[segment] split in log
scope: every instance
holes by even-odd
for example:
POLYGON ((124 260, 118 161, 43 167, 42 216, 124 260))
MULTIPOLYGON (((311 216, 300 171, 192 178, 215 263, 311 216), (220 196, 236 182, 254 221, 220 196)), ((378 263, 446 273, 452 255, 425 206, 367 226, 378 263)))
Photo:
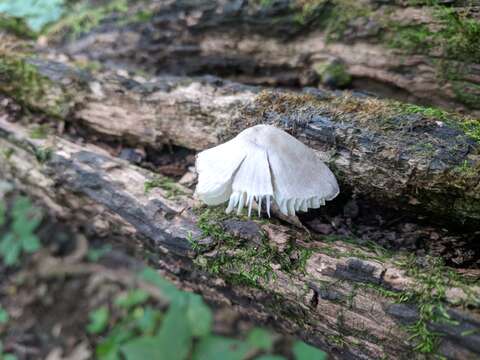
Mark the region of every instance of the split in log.
POLYGON ((77 126, 94 130, 101 136, 128 143, 143 144, 158 148, 163 144, 172 144, 195 150, 204 149, 232 137, 246 127, 260 123, 269 123, 288 130, 300 140, 316 150, 333 169, 340 181, 342 190, 361 194, 378 203, 407 212, 411 211, 429 216, 431 220, 447 225, 461 225, 465 231, 478 229, 480 225, 480 129, 478 121, 440 111, 432 113, 430 109, 367 97, 352 93, 334 93, 308 88, 301 92, 262 89, 258 87, 242 85, 212 77, 195 78, 161 77, 150 80, 129 78, 105 71, 92 74, 63 64, 37 59, 25 60, 4 56, 0 61, 1 68, 8 70, 0 73, 0 90, 26 106, 77 126))
MULTIPOLYGON (((141 68, 149 72, 183 75, 214 74, 250 84, 300 86, 323 84, 343 87, 352 83, 355 88, 366 89, 402 100, 439 106, 452 110, 472 111, 477 117, 480 113, 480 48, 478 40, 480 36, 480 6, 477 0, 455 1, 398 1, 306 0, 228 1, 210 0, 201 2, 177 1, 138 2, 121 16, 114 14, 74 41, 67 35, 62 51, 79 60, 87 58, 104 63, 141 68), (138 14, 149 14, 137 21, 138 14)), ((69 21, 65 21, 52 30, 52 40, 59 34, 71 34, 69 21)))
POLYGON ((415 358, 414 351, 432 351, 438 341, 438 352, 452 359, 475 359, 480 355, 479 312, 480 288, 434 262, 419 268, 414 259, 401 255, 393 255, 379 248, 361 248, 346 241, 310 238, 305 232, 289 228, 273 220, 263 221, 226 217, 221 211, 199 207, 191 197, 191 191, 178 185, 174 194, 171 186, 163 190, 161 180, 148 171, 111 156, 96 146, 87 144, 81 146, 61 137, 49 136, 43 139, 33 139, 28 128, 1 118, 0 123, 0 166, 3 177, 13 181, 28 193, 39 197, 60 217, 81 219, 100 232, 107 228, 123 235, 126 242, 136 243, 139 248, 153 249, 156 261, 179 278, 206 275, 203 279, 222 291, 242 310, 247 311, 254 317, 272 316, 282 331, 299 334, 308 341, 330 351, 334 359, 415 358), (145 191, 145 183, 156 180, 159 187, 145 191), (236 284, 226 289, 225 282, 236 284))

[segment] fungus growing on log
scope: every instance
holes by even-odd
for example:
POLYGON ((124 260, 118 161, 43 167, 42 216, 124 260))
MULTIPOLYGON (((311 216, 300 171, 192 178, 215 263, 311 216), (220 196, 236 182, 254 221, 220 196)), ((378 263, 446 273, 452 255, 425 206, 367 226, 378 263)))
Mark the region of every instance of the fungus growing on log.
POLYGON ((229 200, 226 212, 230 213, 236 208, 239 215, 244 206, 248 206, 249 217, 255 202, 260 217, 263 203, 269 217, 272 199, 284 215, 293 216, 296 211, 306 211, 310 208, 318 208, 328 200, 335 198, 339 192, 337 180, 329 169, 320 159, 313 150, 282 130, 270 125, 256 125, 243 131, 230 141, 210 149, 201 152, 197 155, 196 166, 198 174, 197 196, 208 205, 218 205, 229 200))

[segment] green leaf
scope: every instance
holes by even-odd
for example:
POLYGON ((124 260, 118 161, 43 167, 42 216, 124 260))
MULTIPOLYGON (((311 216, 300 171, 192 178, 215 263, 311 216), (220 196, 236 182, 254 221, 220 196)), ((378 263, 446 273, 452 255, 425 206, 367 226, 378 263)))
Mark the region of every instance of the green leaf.
POLYGON ((0 13, 4 13, 11 16, 24 19, 28 25, 33 31, 38 32, 48 24, 59 20, 63 13, 64 0, 0 0, 0 13))
POLYGON ((202 298, 196 294, 190 294, 188 306, 187 311, 187 316, 192 332, 194 336, 199 337, 205 336, 210 334, 212 326, 213 320, 213 316, 211 311, 208 306, 204 303, 202 298))
POLYGON ((474 328, 461 332, 461 336, 469 336, 480 333, 480 327, 476 328, 474 328))
POLYGON ((243 360, 251 349, 249 345, 238 340, 217 336, 210 336, 202 338, 202 339, 196 348, 193 355, 192 360, 243 360))
POLYGON ((127 317, 123 319, 120 323, 115 325, 111 331, 109 332, 107 337, 104 342, 110 341, 116 344, 122 344, 131 339, 135 337, 137 333, 131 325, 131 318, 127 316, 127 317))
POLYGON ((185 307, 177 304, 171 304, 162 322, 162 324, 157 336, 159 347, 166 360, 181 360, 186 359, 192 345, 192 331, 186 314, 185 307))
POLYGON ((288 360, 284 357, 279 355, 263 355, 261 356, 254 359, 256 360, 288 360))
POLYGON ((120 326, 116 326, 110 333, 109 336, 96 347, 96 354, 98 359, 103 360, 120 360, 120 348, 122 344, 131 339, 135 336, 135 332, 132 330, 126 329, 120 326))
POLYGON ((28 198, 22 196, 16 198, 13 205, 12 210, 13 223, 12 224, 12 231, 16 234, 21 238, 30 236, 40 224, 42 219, 42 215, 39 209, 33 206, 31 202, 28 198))
POLYGON ((41 217, 38 212, 37 214, 25 214, 18 217, 13 221, 12 226, 12 231, 20 237, 24 237, 29 236, 34 233, 37 228, 41 222, 41 217))
POLYGON ((1 227, 5 224, 6 220, 6 206, 4 202, 0 202, 0 227, 1 227))
POLYGON ((120 353, 120 344, 119 344, 115 342, 110 339, 107 339, 99 344, 96 348, 96 357, 100 360, 120 360, 119 351, 120 353))
POLYGON ((129 291, 125 294, 123 294, 117 297, 115 301, 115 305, 116 305, 123 308, 129 308, 133 306, 139 305, 143 303, 148 300, 149 296, 149 294, 145 291, 141 289, 135 289, 129 291))
POLYGON ((17 357, 15 355, 11 354, 3 354, 2 360, 17 360, 17 357))
POLYGON ((149 335, 153 334, 160 319, 161 319, 162 315, 158 310, 155 310, 150 307, 146 307, 141 317, 137 319, 137 325, 140 330, 143 334, 149 334, 149 335))
POLYGON ((293 346, 292 350, 294 354, 296 360, 311 360, 313 359, 318 360, 322 360, 327 359, 326 353, 320 350, 301 341, 296 341, 293 346))
POLYGON ((142 360, 146 359, 153 360, 169 360, 164 355, 163 350, 159 346, 159 341, 156 337, 150 336, 144 336, 146 337, 141 337, 131 340, 121 347, 121 351, 127 360, 142 360))
POLYGON ((12 224, 12 231, 21 236, 27 236, 33 233, 37 229, 40 224, 42 219, 42 215, 39 209, 34 207, 31 207, 24 210, 18 211, 12 211, 12 213, 14 220, 12 224))
POLYGON ((18 262, 21 251, 21 247, 20 243, 16 242, 13 242, 9 247, 5 249, 5 252, 2 252, 4 256, 3 257, 4 263, 8 266, 16 265, 18 262))
POLYGON ((23 196, 19 196, 15 198, 12 209, 12 214, 14 218, 22 217, 25 214, 32 208, 32 204, 28 197, 23 196))
POLYGON ((90 322, 87 327, 87 331, 92 334, 97 334, 103 332, 106 328, 108 324, 109 318, 109 311, 107 307, 103 306, 94 311, 89 314, 90 322))
POLYGON ((0 305, 0 324, 6 324, 9 320, 9 315, 7 311, 0 305))
POLYGON ((272 350, 274 341, 272 334, 266 330, 259 328, 254 328, 249 333, 247 338, 247 342, 253 347, 270 352, 272 350))
POLYGON ((0 241, 0 254, 4 257, 7 252, 8 252, 10 247, 16 243, 15 236, 13 233, 7 233, 0 241))
POLYGON ((32 235, 26 236, 21 238, 21 243, 24 251, 28 253, 32 253, 36 251, 41 247, 40 242, 37 236, 33 234, 32 235))
POLYGON ((154 285, 162 292, 168 302, 179 305, 187 303, 188 294, 184 293, 178 289, 172 284, 166 280, 161 277, 154 269, 147 267, 138 274, 139 278, 149 283, 154 285))
POLYGON ((127 360, 141 360, 145 359, 160 360, 182 360, 186 359, 189 353, 192 342, 192 335, 184 307, 173 304, 168 310, 163 320, 160 330, 156 336, 144 336, 131 340, 121 347, 121 351, 127 360))

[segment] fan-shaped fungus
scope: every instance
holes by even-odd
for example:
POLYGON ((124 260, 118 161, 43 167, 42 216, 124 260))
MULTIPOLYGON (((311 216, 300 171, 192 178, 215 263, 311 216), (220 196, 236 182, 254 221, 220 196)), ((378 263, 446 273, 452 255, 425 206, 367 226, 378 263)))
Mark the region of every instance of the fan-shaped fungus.
POLYGON ((306 211, 310 208, 318 208, 338 195, 339 189, 335 176, 319 158, 314 151, 284 131, 269 125, 257 125, 243 131, 230 141, 210 149, 200 152, 197 157, 196 166, 199 177, 196 192, 198 197, 208 205, 217 205, 229 200, 226 212, 229 213, 237 207, 237 213, 241 213, 243 207, 248 205, 248 216, 251 214, 253 203, 257 204, 259 217, 264 203, 267 212, 270 217, 270 206, 273 199, 281 212, 286 215, 295 215, 295 211, 306 211))

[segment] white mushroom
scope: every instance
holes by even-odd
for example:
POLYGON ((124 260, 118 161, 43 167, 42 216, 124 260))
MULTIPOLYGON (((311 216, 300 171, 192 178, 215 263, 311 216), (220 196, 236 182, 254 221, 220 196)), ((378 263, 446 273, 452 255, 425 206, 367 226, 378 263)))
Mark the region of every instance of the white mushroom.
POLYGON ((257 204, 259 216, 264 205, 269 216, 271 203, 273 200, 284 215, 295 215, 296 211, 306 211, 310 208, 319 208, 327 200, 331 200, 339 194, 339 188, 335 176, 319 158, 314 151, 287 133, 273 126, 265 125, 257 125, 243 131, 230 141, 210 149, 200 152, 197 157, 196 164, 198 175, 197 196, 208 205, 218 205, 229 200, 226 212, 230 214, 236 207, 239 214, 244 206, 248 206, 248 213, 250 217, 253 204, 257 204))

